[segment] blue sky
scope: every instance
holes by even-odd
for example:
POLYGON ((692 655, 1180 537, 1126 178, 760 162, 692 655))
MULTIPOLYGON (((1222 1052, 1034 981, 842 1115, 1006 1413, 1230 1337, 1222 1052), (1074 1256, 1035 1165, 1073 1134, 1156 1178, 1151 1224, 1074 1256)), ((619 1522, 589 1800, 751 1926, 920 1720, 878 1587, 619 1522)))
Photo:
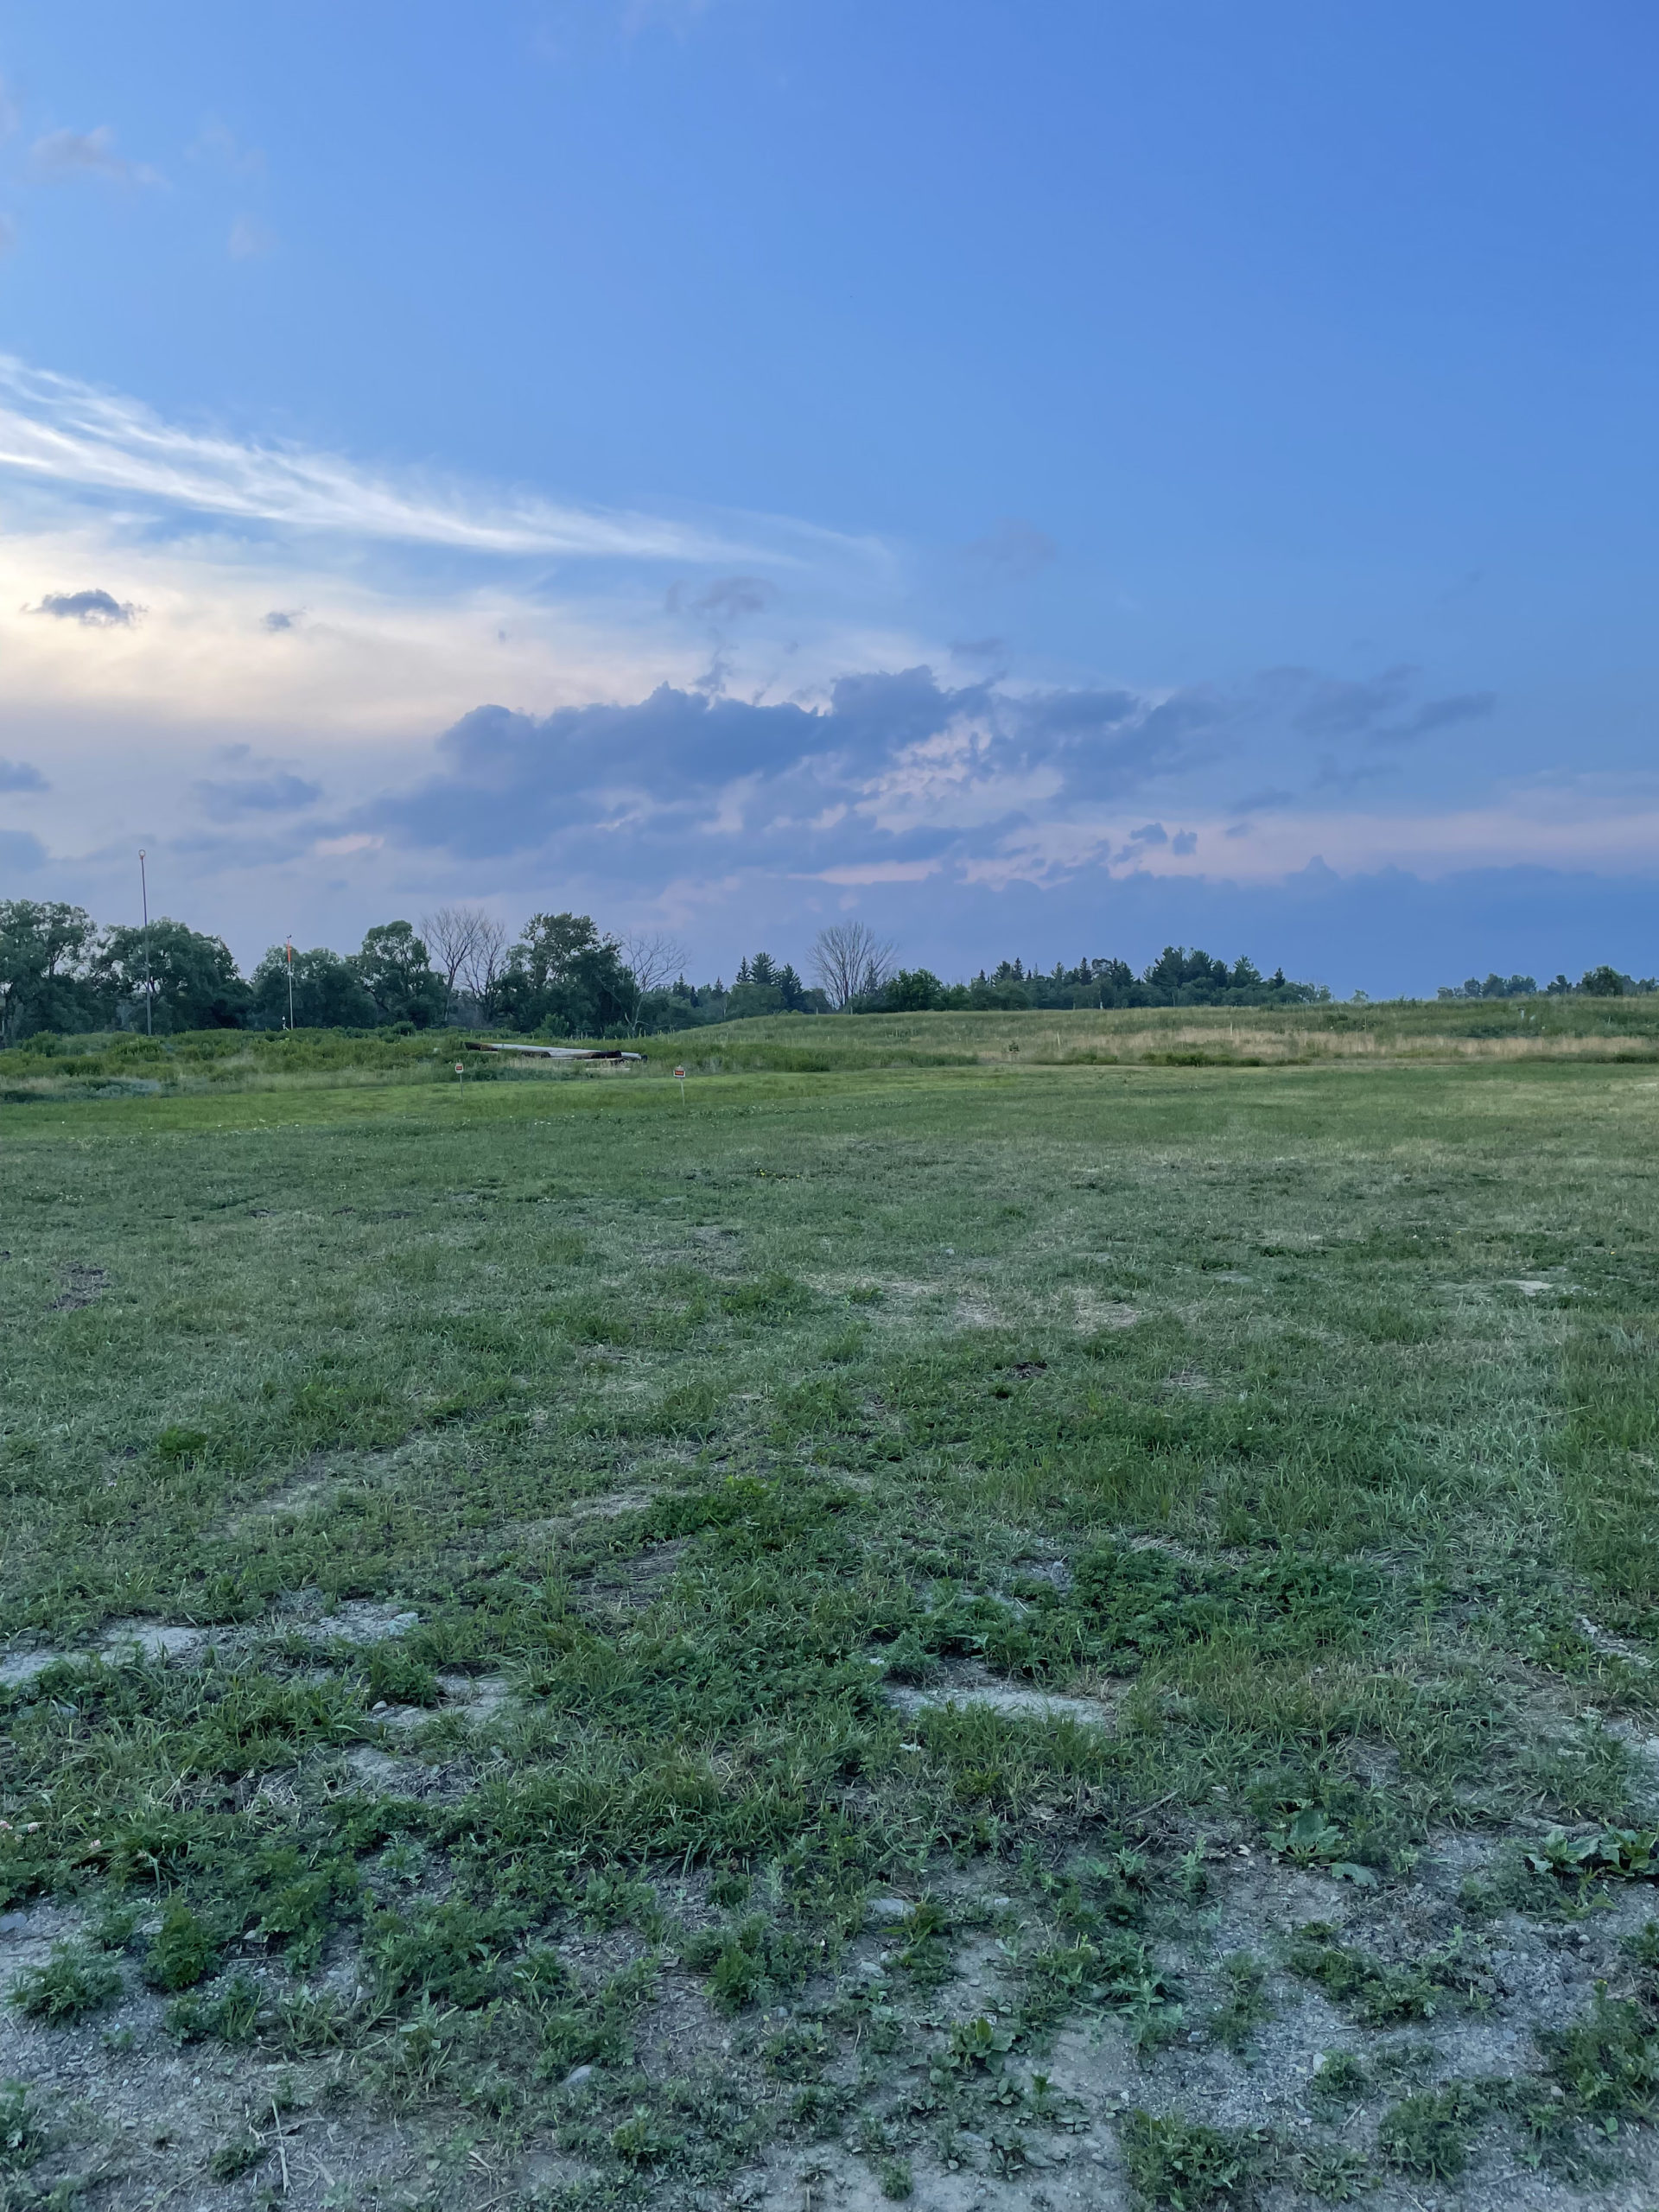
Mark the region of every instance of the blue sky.
POLYGON ((975 0, 590 0, 588 5, 83 5, 1 10, 0 895, 68 896, 124 918, 145 844, 157 904, 254 957, 276 937, 351 945, 368 922, 464 898, 503 914, 574 904, 615 927, 670 928, 710 975, 761 943, 797 958, 822 923, 852 911, 941 972, 1198 942, 1378 995, 1500 969, 1655 968, 1656 760, 1655 80, 1659 21, 1636 5, 975 5, 975 0))

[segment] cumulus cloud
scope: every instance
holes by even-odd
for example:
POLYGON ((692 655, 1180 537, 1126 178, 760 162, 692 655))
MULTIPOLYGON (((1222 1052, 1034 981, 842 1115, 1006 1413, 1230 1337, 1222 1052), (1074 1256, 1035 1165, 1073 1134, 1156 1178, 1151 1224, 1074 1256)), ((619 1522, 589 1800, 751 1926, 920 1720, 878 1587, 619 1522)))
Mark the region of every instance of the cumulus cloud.
POLYGON ((310 807, 321 797, 321 785, 286 772, 265 776, 197 783, 194 788, 199 800, 211 818, 226 822, 250 814, 293 812, 310 807))
POLYGON ((48 785, 39 770, 32 764, 0 758, 0 792, 35 792, 47 791, 48 785))
POLYGON ((47 593, 37 606, 29 611, 92 627, 130 627, 144 611, 133 603, 118 601, 111 593, 100 588, 89 588, 70 593, 47 593))
POLYGON ((262 626, 268 632, 277 633, 289 632, 295 628, 297 619, 297 611, 274 609, 266 613, 262 619, 262 626))
MULTIPOLYGON (((440 772, 412 794, 391 793, 363 808, 346 829, 372 829, 403 845, 478 861, 531 855, 595 857, 628 874, 650 875, 693 841, 714 866, 756 865, 842 885, 918 880, 950 861, 987 853, 1027 813, 1132 791, 1182 759, 1179 720, 1127 691, 1015 694, 988 684, 945 685, 925 666, 842 677, 820 702, 758 704, 664 684, 637 704, 568 707, 540 719, 494 705, 466 715, 439 741, 440 772)), ((1161 828, 1150 824, 1141 836, 1165 839, 1161 828)))
POLYGON ((60 182, 90 178, 130 186, 156 186, 164 181, 157 171, 147 165, 133 163, 116 153, 114 135, 108 126, 100 125, 86 132, 61 129, 44 135, 35 143, 30 154, 30 165, 36 176, 46 182, 60 182))

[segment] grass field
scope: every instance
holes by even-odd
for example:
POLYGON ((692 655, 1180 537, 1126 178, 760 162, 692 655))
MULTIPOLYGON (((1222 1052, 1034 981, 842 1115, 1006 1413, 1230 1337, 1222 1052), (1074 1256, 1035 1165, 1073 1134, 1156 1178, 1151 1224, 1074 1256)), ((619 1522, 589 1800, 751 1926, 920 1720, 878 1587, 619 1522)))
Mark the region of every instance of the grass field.
POLYGON ((0 2207, 1049 2207, 1652 2203, 1659 2183, 1647 2121, 1659 2101, 1659 1578, 1656 1039, 1576 1011, 1576 1045, 1421 1029, 1279 1065, 1280 1016, 1208 1052, 1258 1066, 1083 1058, 1039 1065, 1056 1016, 1001 1017, 845 1046, 965 1063, 665 1077, 693 1040, 657 1039, 644 1075, 488 1082, 289 1080, 0 1105, 6 1377, 0 1451, 0 2207))
MULTIPOLYGON (((1249 1011, 1219 1008, 768 1017, 623 1040, 659 1073, 680 1064, 694 1073, 842 1073, 952 1066, 1285 1065, 1337 1060, 1659 1059, 1659 994, 1611 999, 1538 996, 1514 1001, 1351 1003, 1249 1011)), ((256 1033, 219 1030, 152 1038, 130 1033, 33 1037, 0 1054, 0 1105, 262 1090, 450 1085, 458 1053, 469 1082, 578 1080, 577 1070, 468 1053, 479 1032, 386 1029, 256 1033)))

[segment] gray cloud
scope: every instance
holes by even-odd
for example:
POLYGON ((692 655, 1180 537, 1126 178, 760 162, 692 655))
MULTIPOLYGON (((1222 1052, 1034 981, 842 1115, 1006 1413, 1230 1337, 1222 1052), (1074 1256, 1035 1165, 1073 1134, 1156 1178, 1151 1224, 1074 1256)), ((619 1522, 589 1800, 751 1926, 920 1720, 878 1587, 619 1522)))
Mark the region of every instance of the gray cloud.
POLYGON ((1051 882, 1099 865, 1128 867, 1160 849, 1185 857, 1198 851, 1197 832, 1166 826, 1224 790, 1245 785, 1229 835, 1243 837, 1252 812, 1294 804, 1292 790, 1265 779, 1290 767, 1318 769, 1311 791, 1352 789, 1393 769, 1376 745, 1436 715, 1452 721, 1485 707, 1484 695, 1459 695, 1413 705, 1411 671, 1391 670, 1362 685, 1303 671, 1276 671, 1236 689, 1194 685, 1156 699, 1124 687, 1012 691, 993 675, 956 683, 926 666, 847 673, 812 703, 728 696, 721 654, 704 679, 686 688, 664 685, 637 703, 569 706, 540 718, 493 704, 474 709, 438 740, 435 772, 417 789, 388 792, 328 823, 327 836, 373 835, 391 846, 575 880, 599 873, 621 887, 754 874, 850 884, 956 873, 999 881, 1013 872, 1051 882), (1303 748, 1313 728, 1330 733, 1314 763, 1303 748), (1262 784, 1251 791, 1244 762, 1253 752, 1262 784))
POLYGON ((194 787, 197 798, 210 817, 222 822, 249 814, 297 811, 312 805, 321 797, 321 786, 289 773, 281 772, 266 776, 198 783, 194 787))
POLYGON ((413 795, 388 795, 341 826, 379 832, 400 842, 479 858, 578 844, 590 858, 599 832, 620 866, 685 866, 685 838, 736 840, 746 854, 798 870, 875 855, 903 859, 949 848, 986 849, 1036 786, 1052 793, 1056 775, 1074 798, 1126 794, 1185 756, 1182 717, 1122 691, 1009 695, 986 683, 950 688, 920 668, 848 675, 833 684, 827 705, 761 704, 664 686, 638 705, 566 708, 539 720, 494 705, 474 709, 439 741, 440 773, 413 795), (930 819, 938 791, 944 819, 971 827, 937 827, 930 819))
POLYGON ((686 596, 686 588, 680 583, 671 587, 666 601, 670 612, 687 611, 718 623, 765 611, 778 597, 776 587, 763 578, 740 575, 715 579, 694 596, 686 596))
POLYGON ((1006 656, 1006 641, 1000 637, 991 636, 977 639, 952 640, 948 647, 953 658, 964 661, 997 661, 1006 656))
POLYGON ((0 759, 0 792, 42 792, 49 787, 38 769, 29 763, 0 759))
POLYGON ((1379 738, 1391 741, 1405 741, 1460 722, 1489 717, 1497 706, 1497 695, 1490 691, 1462 693, 1424 703, 1399 728, 1376 733, 1379 738))
POLYGON ((1059 549, 1055 540, 1027 521, 1015 518, 1001 518, 985 537, 974 542, 966 549, 973 560, 992 572, 1018 582, 1028 579, 1058 559, 1059 549))
POLYGON ((1369 784, 1399 773, 1397 763, 1365 761, 1350 764, 1338 761, 1333 755, 1326 754, 1320 757, 1313 788, 1317 791, 1356 791, 1369 784))
POLYGON ((1496 694, 1484 691, 1456 694, 1411 706, 1410 699, 1421 671, 1408 664, 1396 664, 1366 679, 1332 678, 1306 669, 1288 667, 1267 671, 1255 685, 1257 709, 1282 720, 1297 735, 1326 741, 1350 739, 1374 744, 1402 744, 1433 731, 1491 715, 1497 704, 1496 694))
POLYGON ((68 594, 47 594, 31 612, 78 622, 93 627, 131 626, 144 610, 133 603, 118 601, 109 592, 94 588, 68 594))
POLYGON ((279 633, 291 631, 296 626, 297 613, 281 610, 271 610, 264 616, 262 626, 268 632, 279 633))

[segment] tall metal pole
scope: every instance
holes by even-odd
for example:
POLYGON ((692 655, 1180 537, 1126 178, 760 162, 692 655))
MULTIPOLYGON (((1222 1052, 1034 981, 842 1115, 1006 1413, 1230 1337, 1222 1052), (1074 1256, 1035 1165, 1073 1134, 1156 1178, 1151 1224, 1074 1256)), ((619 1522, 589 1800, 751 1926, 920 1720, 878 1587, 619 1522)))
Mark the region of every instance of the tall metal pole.
POLYGON ((152 993, 149 954, 149 940, 148 912, 146 858, 144 849, 141 849, 139 856, 141 864, 141 887, 143 900, 144 981, 147 1035, 153 1035, 152 993))
POLYGON ((293 995, 293 949, 290 937, 287 941, 286 951, 287 958, 289 1029, 291 1033, 295 1028, 293 995))

